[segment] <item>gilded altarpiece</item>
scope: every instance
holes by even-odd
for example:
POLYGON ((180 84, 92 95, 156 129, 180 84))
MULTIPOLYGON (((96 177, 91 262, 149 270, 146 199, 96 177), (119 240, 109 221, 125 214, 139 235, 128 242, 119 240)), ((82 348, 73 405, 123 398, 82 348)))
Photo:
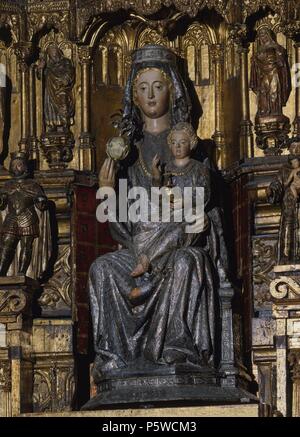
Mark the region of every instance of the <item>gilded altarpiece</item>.
MULTIPOLYGON (((7 416, 30 412, 80 409, 94 389, 89 370, 93 357, 91 346, 89 311, 86 284, 89 267, 96 257, 117 248, 109 235, 107 227, 96 222, 96 206, 97 175, 105 157, 105 142, 116 133, 112 121, 121 108, 124 85, 129 73, 131 51, 149 44, 160 44, 171 48, 181 59, 181 67, 193 102, 193 123, 200 139, 199 159, 209 158, 218 173, 219 196, 223 203, 227 226, 226 238, 232 261, 231 272, 235 286, 234 321, 236 364, 245 387, 260 397, 262 414, 272 414, 276 409, 276 349, 273 337, 275 333, 269 285, 274 278, 273 269, 276 262, 280 206, 269 205, 264 191, 278 170, 287 160, 287 148, 283 147, 280 154, 270 156, 256 144, 255 119, 257 104, 254 92, 250 89, 251 61, 257 50, 256 33, 265 26, 272 31, 278 43, 286 49, 290 67, 300 60, 300 6, 291 0, 272 1, 224 0, 141 0, 135 1, 65 0, 19 1, 0 1, 0 62, 5 65, 6 84, 5 109, 0 177, 1 187, 9 178, 8 170, 11 152, 25 149, 29 154, 35 179, 43 188, 49 200, 53 251, 48 270, 36 290, 28 291, 31 303, 20 307, 12 307, 0 296, 0 413, 7 416), (45 83, 38 78, 37 67, 40 58, 53 43, 75 67, 74 99, 75 113, 70 129, 74 141, 66 144, 68 160, 56 152, 60 146, 55 144, 50 151, 43 144, 45 83), (20 381, 29 381, 26 390, 20 381)), ((283 113, 291 122, 289 135, 300 135, 300 92, 293 86, 283 113)), ((19 285, 26 296, 28 283, 19 285)))

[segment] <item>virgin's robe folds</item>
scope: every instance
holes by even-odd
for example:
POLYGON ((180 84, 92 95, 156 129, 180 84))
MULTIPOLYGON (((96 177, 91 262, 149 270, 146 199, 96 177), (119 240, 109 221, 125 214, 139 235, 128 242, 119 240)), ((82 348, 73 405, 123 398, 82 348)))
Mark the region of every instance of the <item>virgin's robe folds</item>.
MULTIPOLYGON (((89 290, 93 324, 94 344, 97 355, 94 368, 94 377, 96 382, 106 372, 117 368, 128 367, 136 368, 139 362, 143 366, 147 363, 168 365, 170 355, 185 357, 185 361, 201 365, 205 356, 213 363, 216 347, 216 327, 219 318, 217 267, 222 263, 220 255, 223 243, 222 234, 217 210, 207 208, 207 215, 209 219, 209 230, 203 235, 192 235, 183 232, 178 242, 178 230, 173 222, 164 231, 164 236, 158 231, 158 236, 164 246, 164 256, 156 262, 160 273, 154 289, 148 299, 141 305, 133 307, 127 297, 131 290, 136 286, 135 281, 130 275, 137 262, 131 239, 139 227, 139 223, 111 223, 111 230, 113 238, 125 247, 118 251, 101 256, 91 266, 89 278, 89 290)), ((144 162, 149 169, 153 156, 158 152, 164 162, 169 163, 171 158, 167 143, 168 131, 159 135, 145 134, 140 149, 144 162)), ((141 186, 149 190, 151 186, 151 180, 142 167, 139 160, 128 171, 129 187, 141 186)), ((202 171, 201 178, 209 196, 210 183, 208 170, 204 165, 199 163, 199 167, 202 171)), ((185 183, 190 186, 196 183, 191 174, 187 174, 185 183)))

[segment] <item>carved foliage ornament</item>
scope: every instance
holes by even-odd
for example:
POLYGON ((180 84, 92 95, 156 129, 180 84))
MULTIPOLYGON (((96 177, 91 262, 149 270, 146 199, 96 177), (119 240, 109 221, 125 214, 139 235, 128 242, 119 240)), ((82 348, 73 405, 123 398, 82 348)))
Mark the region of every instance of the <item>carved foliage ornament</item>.
POLYGON ((73 368, 71 363, 67 366, 58 365, 56 362, 50 362, 48 368, 42 369, 36 369, 34 372, 34 377, 33 406, 34 412, 59 411, 66 411, 70 410, 71 401, 74 394, 75 385, 73 368))
POLYGON ((294 380, 299 380, 300 378, 300 350, 297 349, 290 352, 288 356, 288 360, 292 371, 293 379, 294 380))
POLYGON ((206 6, 209 8, 213 8, 223 16, 227 13, 229 9, 233 7, 237 8, 242 2, 242 9, 244 18, 258 11, 259 9, 268 7, 279 14, 284 14, 286 9, 287 1, 285 0, 244 0, 240 1, 232 0, 98 0, 98 2, 94 0, 80 0, 79 7, 84 7, 87 9, 93 9, 99 13, 104 12, 112 12, 121 9, 132 9, 141 14, 149 15, 154 13, 164 6, 169 6, 174 5, 176 9, 192 16, 195 16, 198 12, 206 6))
POLYGON ((54 267, 54 275, 45 286, 44 292, 43 293, 39 300, 40 305, 43 307, 47 307, 53 309, 57 308, 60 305, 64 305, 71 308, 71 278, 70 255, 70 247, 62 248, 54 267))
POLYGON ((92 51, 90 47, 88 46, 79 46, 78 49, 78 54, 79 62, 83 64, 87 64, 91 62, 92 58, 91 53, 92 55, 92 51))
POLYGON ((255 284, 261 284, 265 283, 269 286, 270 283, 273 278, 272 270, 276 262, 276 246, 266 241, 262 241, 261 239, 255 239, 253 243, 253 276, 255 284))
POLYGON ((282 16, 285 15, 286 4, 286 0, 243 0, 243 18, 245 19, 250 15, 256 12, 261 8, 266 9, 264 8, 268 7, 282 16))
POLYGON ((31 41, 34 34, 38 31, 45 27, 51 29, 49 28, 54 28, 63 33, 63 34, 67 40, 69 37, 69 33, 70 28, 69 23, 70 20, 69 11, 60 11, 56 12, 42 12, 44 13, 33 12, 28 15, 28 22, 29 36, 31 41))
POLYGON ((10 28, 11 32, 14 42, 18 41, 20 37, 20 23, 19 16, 15 14, 0 13, 0 28, 2 27, 6 27, 10 28))
POLYGON ((195 17, 199 11, 205 7, 212 9, 213 8, 221 15, 225 18, 230 8, 238 7, 238 0, 97 0, 80 0, 78 6, 78 20, 80 28, 80 32, 82 32, 89 21, 96 15, 107 12, 115 12, 122 9, 125 10, 133 10, 138 13, 144 15, 150 15, 156 13, 163 7, 169 7, 174 5, 177 10, 185 13, 193 17, 195 17))
POLYGON ((223 13, 228 3, 228 0, 99 0, 95 2, 94 0, 84 1, 80 0, 80 6, 90 8, 93 6, 94 12, 96 9, 98 13, 105 12, 112 12, 121 9, 126 9, 124 10, 132 9, 139 13, 150 15, 156 12, 164 6, 169 6, 174 5, 179 11, 183 11, 194 17, 197 13, 197 12, 206 6, 212 8, 214 7, 218 12, 223 13))
POLYGON ((0 391, 10 391, 11 389, 11 371, 10 362, 8 361, 1 361, 0 364, 0 391))

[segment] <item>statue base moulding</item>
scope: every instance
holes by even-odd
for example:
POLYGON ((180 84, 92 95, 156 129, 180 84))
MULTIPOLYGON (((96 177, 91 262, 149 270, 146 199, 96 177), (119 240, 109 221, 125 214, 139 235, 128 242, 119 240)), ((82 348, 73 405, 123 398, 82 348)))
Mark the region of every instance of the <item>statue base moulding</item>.
POLYGON ((73 134, 69 131, 59 131, 57 132, 49 132, 42 135, 41 140, 41 144, 43 152, 45 156, 50 169, 63 169, 67 167, 69 162, 73 159, 73 154, 72 150, 75 142, 73 134))
POLYGON ((111 371, 102 376, 102 379, 96 380, 98 394, 83 406, 81 410, 96 410, 107 407, 111 405, 134 405, 143 404, 160 405, 174 402, 179 403, 189 402, 203 405, 228 403, 229 404, 246 403, 257 401, 256 397, 245 390, 237 387, 225 387, 221 386, 221 379, 222 375, 209 367, 201 367, 196 365, 183 363, 167 366, 153 366, 152 368, 144 366, 143 370, 120 369, 111 371))
POLYGON ((282 149, 286 147, 286 143, 288 138, 288 134, 290 131, 290 123, 289 118, 283 115, 276 116, 257 116, 255 122, 255 130, 257 137, 256 141, 258 147, 264 150, 265 155, 278 155, 282 153, 282 149))

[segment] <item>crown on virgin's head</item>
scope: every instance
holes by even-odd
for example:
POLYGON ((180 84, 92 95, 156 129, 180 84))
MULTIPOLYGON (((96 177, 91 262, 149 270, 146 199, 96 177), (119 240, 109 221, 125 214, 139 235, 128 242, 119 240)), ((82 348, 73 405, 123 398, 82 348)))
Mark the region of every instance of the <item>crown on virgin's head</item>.
POLYGON ((161 45, 145 45, 145 46, 136 50, 132 52, 132 63, 137 64, 149 62, 160 62, 165 63, 172 64, 176 65, 176 54, 170 49, 161 45))

